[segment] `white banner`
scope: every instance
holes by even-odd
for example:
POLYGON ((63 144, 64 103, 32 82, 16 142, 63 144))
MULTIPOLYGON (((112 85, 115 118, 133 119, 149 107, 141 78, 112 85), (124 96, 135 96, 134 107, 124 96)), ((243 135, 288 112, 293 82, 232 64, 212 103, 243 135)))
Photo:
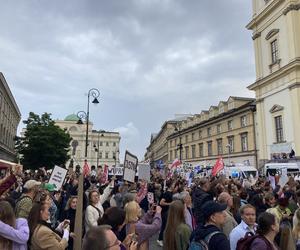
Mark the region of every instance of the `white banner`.
POLYGON ((124 169, 124 174, 123 178, 126 182, 127 181, 134 183, 135 181, 135 177, 137 169, 138 162, 138 158, 134 155, 127 151, 125 152, 124 169))
POLYGON ((149 182, 150 180, 150 165, 148 164, 138 164, 138 175, 140 180, 144 180, 149 182))
POLYGON ((53 184, 57 187, 54 189, 58 190, 62 187, 64 180, 67 174, 68 170, 60 167, 59 166, 55 166, 52 172, 48 183, 51 184, 53 184))

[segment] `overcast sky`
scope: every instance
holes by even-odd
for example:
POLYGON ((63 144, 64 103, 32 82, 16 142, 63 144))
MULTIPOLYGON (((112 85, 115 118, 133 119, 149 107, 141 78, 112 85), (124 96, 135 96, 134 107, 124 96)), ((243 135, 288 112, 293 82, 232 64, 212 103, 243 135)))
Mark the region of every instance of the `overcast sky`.
POLYGON ((245 88, 255 81, 254 55, 250 30, 246 30, 245 25, 251 20, 251 1, 243 0, 69 0, 62 1, 30 0, 12 0, 8 1, 0 0, 1 5, 0 26, 0 70, 4 75, 11 89, 21 111, 23 120, 27 118, 30 111, 40 114, 44 112, 52 113, 54 119, 63 119, 69 114, 86 109, 87 93, 90 88, 97 88, 101 91, 100 105, 90 107, 90 118, 94 124, 94 129, 115 130, 121 132, 121 159, 126 148, 142 159, 150 140, 150 133, 159 131, 164 121, 173 118, 175 113, 199 113, 222 100, 226 101, 230 95, 250 97, 255 95, 245 88))

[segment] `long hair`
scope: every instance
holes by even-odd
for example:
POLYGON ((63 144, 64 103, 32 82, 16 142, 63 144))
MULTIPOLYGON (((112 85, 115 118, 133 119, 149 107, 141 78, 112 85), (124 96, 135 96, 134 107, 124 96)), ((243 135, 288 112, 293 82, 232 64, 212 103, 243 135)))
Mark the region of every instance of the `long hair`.
MULTIPOLYGON (((16 221, 15 219, 15 215, 12 207, 9 202, 5 201, 0 201, 0 220, 4 223, 10 225, 10 226, 15 228, 16 221)), ((12 249, 12 241, 9 240, 1 236, 0 237, 0 248, 3 249, 12 249)))
POLYGON ((34 203, 34 204, 31 209, 28 218, 28 224, 30 231, 30 239, 38 225, 41 221, 41 211, 42 211, 48 207, 49 206, 43 203, 34 203))
POLYGON ((171 203, 169 207, 166 228, 164 234, 164 249, 167 250, 176 250, 176 242, 175 235, 177 228, 180 224, 185 223, 184 210, 184 205, 182 201, 178 200, 176 200, 171 203))
POLYGON ((295 212, 294 216, 293 217, 293 229, 292 231, 294 239, 297 240, 299 238, 300 234, 300 209, 297 209, 295 212))
POLYGON ((126 214, 125 222, 126 224, 128 223, 137 222, 138 218, 138 214, 139 204, 135 201, 130 201, 132 202, 128 202, 125 206, 125 210, 126 214))
POLYGON ((71 196, 68 200, 64 210, 65 210, 65 211, 70 209, 71 207, 70 206, 72 202, 74 199, 78 199, 78 196, 71 196))

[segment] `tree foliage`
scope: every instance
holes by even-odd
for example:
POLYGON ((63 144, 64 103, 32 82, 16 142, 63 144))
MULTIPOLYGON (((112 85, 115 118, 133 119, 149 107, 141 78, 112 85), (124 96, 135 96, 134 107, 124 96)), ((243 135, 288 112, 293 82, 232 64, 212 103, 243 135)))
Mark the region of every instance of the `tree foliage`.
POLYGON ((16 149, 19 154, 21 158, 21 162, 26 169, 37 169, 42 167, 46 167, 46 169, 52 168, 57 165, 65 164, 70 157, 68 154, 70 143, 72 139, 68 133, 60 128, 55 123, 51 118, 51 114, 45 113, 40 116, 32 112, 30 112, 27 120, 23 121, 24 124, 26 124, 26 131, 23 137, 17 138, 16 143, 16 149))

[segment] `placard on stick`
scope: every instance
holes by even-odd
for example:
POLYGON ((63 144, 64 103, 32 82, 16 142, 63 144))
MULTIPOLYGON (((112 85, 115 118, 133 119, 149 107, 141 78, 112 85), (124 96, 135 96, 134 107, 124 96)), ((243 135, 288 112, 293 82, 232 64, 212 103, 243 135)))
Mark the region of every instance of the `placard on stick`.
POLYGON ((50 184, 54 184, 56 186, 56 190, 59 190, 62 186, 68 171, 67 169, 62 168, 58 166, 55 166, 52 172, 48 183, 50 184))
POLYGON ((125 152, 124 169, 124 174, 123 178, 126 182, 127 181, 134 183, 135 179, 136 171, 137 171, 138 159, 136 156, 127 151, 125 152))

